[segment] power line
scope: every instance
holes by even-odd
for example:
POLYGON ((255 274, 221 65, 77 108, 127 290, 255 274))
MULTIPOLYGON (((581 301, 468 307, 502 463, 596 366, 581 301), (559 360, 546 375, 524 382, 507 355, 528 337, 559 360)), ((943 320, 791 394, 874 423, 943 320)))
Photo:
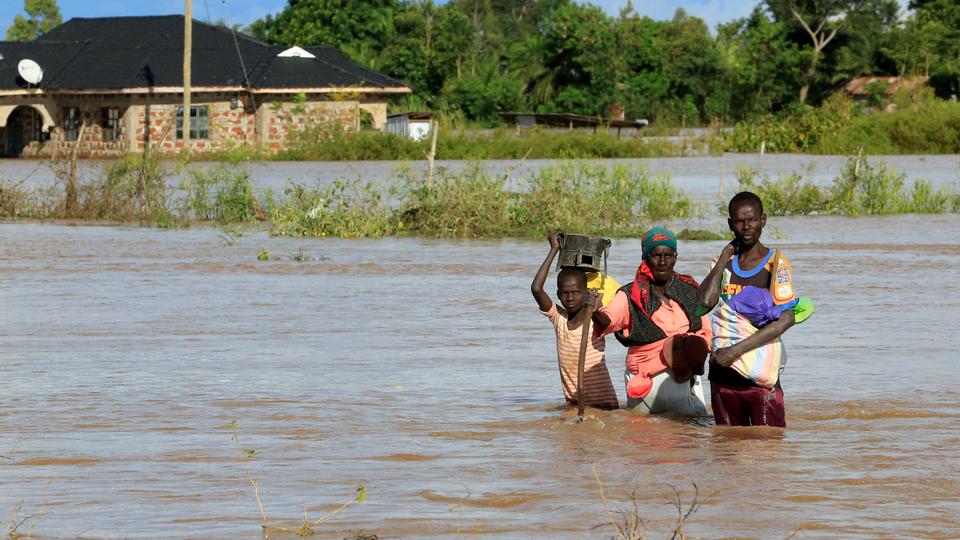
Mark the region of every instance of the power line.
POLYGON ((230 30, 232 35, 243 76, 245 85, 253 108, 255 111, 257 106, 256 100, 251 87, 244 59, 241 51, 236 33, 232 24, 229 24, 229 20, 225 14, 228 13, 227 6, 227 0, 221 0, 224 13, 225 13, 223 18, 224 22, 230 30))

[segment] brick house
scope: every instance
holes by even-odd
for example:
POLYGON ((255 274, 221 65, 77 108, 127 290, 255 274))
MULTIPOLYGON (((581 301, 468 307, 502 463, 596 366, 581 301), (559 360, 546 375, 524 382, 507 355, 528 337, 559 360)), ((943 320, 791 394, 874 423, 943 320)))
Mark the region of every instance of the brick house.
MULTIPOLYGON (((139 152, 147 146, 171 153, 183 148, 183 16, 152 16, 148 17, 74 18, 31 42, 0 42, 0 156, 42 156, 75 151, 82 157, 110 157, 130 151, 139 152), (25 59, 34 60, 44 72, 38 85, 30 85, 19 76, 18 64, 25 59)), ((203 152, 243 145, 255 145, 276 152, 284 150, 289 132, 317 121, 345 130, 358 129, 365 118, 376 129, 384 129, 388 96, 412 92, 405 84, 349 61, 333 47, 282 47, 268 45, 226 28, 193 21, 191 108, 189 115, 190 144, 193 151, 203 152)))

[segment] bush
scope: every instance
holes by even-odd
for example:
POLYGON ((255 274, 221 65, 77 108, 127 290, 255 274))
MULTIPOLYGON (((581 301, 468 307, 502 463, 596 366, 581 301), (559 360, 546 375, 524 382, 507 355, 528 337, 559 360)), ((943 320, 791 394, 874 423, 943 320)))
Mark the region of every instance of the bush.
POLYGON ((98 197, 98 202, 92 205, 96 219, 130 220, 135 219, 153 219, 159 222, 167 222, 171 216, 168 207, 169 190, 167 183, 168 174, 161 163, 159 155, 154 153, 145 155, 135 154, 126 154, 106 167, 104 178, 98 189, 93 190, 98 197))
POLYGON ((191 169, 179 188, 187 194, 183 200, 183 213, 186 218, 201 221, 213 221, 223 224, 254 222, 258 217, 259 204, 256 199, 248 170, 236 164, 222 164, 209 169, 191 169))
POLYGON ((695 215, 702 210, 701 206, 675 189, 668 177, 651 177, 646 170, 617 166, 610 170, 604 164, 566 163, 561 165, 541 168, 537 174, 527 180, 526 191, 517 197, 516 202, 510 209, 513 227, 524 234, 540 235, 549 230, 568 230, 591 234, 630 235, 639 233, 645 228, 643 221, 695 215))
POLYGON ((852 216, 863 215, 883 215, 909 213, 940 213, 960 211, 960 195, 945 187, 935 190, 931 182, 924 180, 916 180, 908 186, 904 175, 892 171, 882 162, 874 168, 862 155, 849 158, 830 187, 822 188, 797 175, 793 175, 773 180, 762 178, 758 184, 755 170, 739 170, 740 189, 754 191, 764 202, 765 210, 768 215, 827 214, 852 216))
POLYGON ((725 139, 731 150, 742 152, 758 152, 763 142, 769 152, 803 152, 819 154, 852 154, 862 151, 873 154, 943 154, 960 153, 960 103, 939 100, 926 91, 916 94, 898 94, 894 99, 895 110, 887 112, 879 111, 866 111, 846 97, 838 95, 831 97, 819 108, 806 108, 798 112, 779 117, 767 115, 750 122, 741 122, 725 139))
POLYGON ((398 221, 393 211, 385 202, 387 195, 383 190, 371 184, 362 184, 358 181, 348 182, 339 180, 324 189, 310 190, 301 184, 290 184, 285 188, 283 200, 271 206, 271 219, 273 226, 272 234, 294 236, 333 236, 349 238, 378 237, 394 234, 398 221))
POLYGON ((495 177, 488 175, 479 167, 473 166, 459 174, 452 174, 444 168, 438 169, 432 180, 426 175, 405 174, 401 217, 405 232, 427 236, 454 237, 480 237, 503 236, 509 225, 508 205, 510 196, 504 189, 506 177, 495 177))

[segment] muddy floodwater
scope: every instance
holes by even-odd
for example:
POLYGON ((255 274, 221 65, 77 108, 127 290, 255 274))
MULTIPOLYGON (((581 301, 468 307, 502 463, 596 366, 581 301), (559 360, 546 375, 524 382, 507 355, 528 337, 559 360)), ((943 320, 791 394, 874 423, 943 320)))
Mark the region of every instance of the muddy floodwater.
MULTIPOLYGON (((249 463, 270 521, 295 527, 304 510, 317 519, 365 485, 370 497, 316 529, 337 539, 361 531, 387 537, 563 538, 610 537, 593 468, 604 481, 609 502, 619 508, 634 489, 642 516, 663 532, 673 515, 671 485, 689 502, 696 482, 703 507, 687 521, 686 531, 701 537, 861 536, 956 537, 960 529, 960 397, 956 383, 960 247, 954 241, 960 218, 909 216, 877 219, 776 219, 777 242, 794 260, 799 289, 816 300, 818 313, 785 338, 791 359, 784 376, 789 426, 785 431, 716 428, 709 419, 693 422, 600 411, 582 426, 565 423, 550 327, 529 298, 528 282, 544 250, 545 242, 387 240, 361 241, 272 239, 260 233, 229 240, 214 230, 159 231, 151 229, 18 224, 0 225, 3 359, 0 365, 0 510, 34 518, 34 536, 64 538, 258 537, 259 510, 229 432, 217 427, 236 419, 242 448, 257 451, 249 463), (267 248, 280 260, 257 262, 258 249, 267 248)), ((701 274, 721 243, 684 243, 681 247, 681 269, 701 274)), ((610 272, 623 281, 631 274, 639 242, 617 240, 610 272)), ((611 339, 607 361, 619 373, 624 351, 611 339)))
MULTIPOLYGON (((614 520, 635 502, 652 538, 669 537, 676 521, 675 491, 685 513, 698 489, 698 507, 682 528, 691 537, 785 538, 960 537, 960 397, 957 384, 960 313, 960 215, 869 218, 771 218, 766 240, 792 257, 798 291, 815 299, 817 313, 784 336, 790 360, 784 375, 788 429, 717 428, 711 419, 646 418, 629 411, 591 411, 586 423, 572 426, 564 409, 551 328, 530 297, 529 283, 547 248, 546 241, 357 240, 272 238, 260 231, 233 238, 214 229, 158 230, 146 228, 0 223, 0 525, 37 538, 261 538, 260 513, 250 480, 255 479, 274 537, 291 537, 304 518, 317 521, 365 488, 368 499, 313 527, 319 538, 347 538, 361 533, 386 538, 609 538, 615 534, 602 503, 598 475, 614 520), (225 425, 235 420, 239 451, 225 425), (268 249, 274 260, 257 261, 259 250, 268 249)), ((722 242, 681 242, 678 269, 702 278, 722 242)), ((625 283, 639 261, 639 240, 614 240, 609 273, 625 283)), ((606 353, 621 401, 624 349, 611 338, 606 353)))

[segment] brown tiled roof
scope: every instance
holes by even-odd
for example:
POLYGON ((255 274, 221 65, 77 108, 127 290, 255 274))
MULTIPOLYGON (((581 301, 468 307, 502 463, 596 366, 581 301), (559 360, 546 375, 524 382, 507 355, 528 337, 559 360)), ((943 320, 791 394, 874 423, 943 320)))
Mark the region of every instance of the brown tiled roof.
POLYGON ((886 84, 884 91, 885 95, 893 95, 899 88, 909 88, 919 86, 927 83, 929 77, 909 77, 887 76, 869 76, 865 77, 858 77, 850 80, 844 86, 844 90, 848 93, 854 96, 867 96, 871 95, 870 86, 873 83, 886 84))

